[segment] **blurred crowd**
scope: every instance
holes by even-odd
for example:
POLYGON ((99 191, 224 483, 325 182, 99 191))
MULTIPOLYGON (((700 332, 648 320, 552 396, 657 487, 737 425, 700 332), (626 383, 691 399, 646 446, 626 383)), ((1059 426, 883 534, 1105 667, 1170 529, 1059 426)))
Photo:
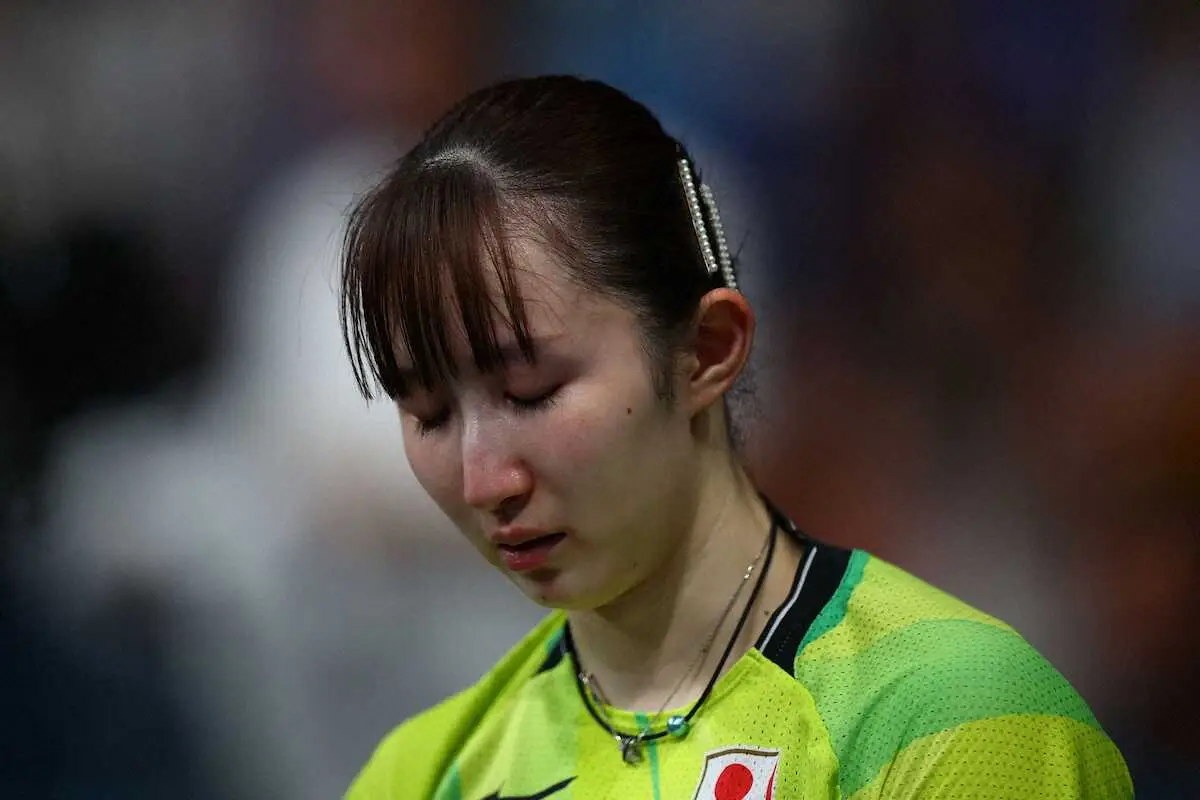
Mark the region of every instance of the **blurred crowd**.
POLYGON ((606 79, 650 105, 693 151, 717 193, 761 320, 754 398, 739 404, 751 468, 765 488, 815 537, 869 549, 1016 625, 1081 691, 1128 757, 1141 798, 1200 797, 1200 703, 1188 680, 1200 667, 1200 630, 1191 579, 1200 573, 1200 13, 1193 0, 967 0, 945 3, 616 0, 605 3, 499 0, 188 0, 0 0, 0 797, 336 797, 389 726, 472 681, 541 615, 467 548, 417 487, 405 461, 393 410, 360 399, 341 348, 334 291, 344 210, 449 104, 472 88, 505 76, 562 71, 606 79))

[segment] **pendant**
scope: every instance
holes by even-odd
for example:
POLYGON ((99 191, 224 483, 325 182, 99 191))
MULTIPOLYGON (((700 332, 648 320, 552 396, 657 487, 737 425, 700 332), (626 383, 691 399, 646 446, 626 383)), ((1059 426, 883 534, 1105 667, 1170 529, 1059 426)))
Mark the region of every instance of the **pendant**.
POLYGON ((686 736, 690 729, 690 724, 686 718, 682 716, 676 715, 669 718, 667 724, 668 732, 675 738, 680 739, 686 736))
POLYGON ((640 737, 634 737, 620 736, 619 738, 622 757, 625 763, 631 765, 636 765, 640 763, 642 759, 640 737))

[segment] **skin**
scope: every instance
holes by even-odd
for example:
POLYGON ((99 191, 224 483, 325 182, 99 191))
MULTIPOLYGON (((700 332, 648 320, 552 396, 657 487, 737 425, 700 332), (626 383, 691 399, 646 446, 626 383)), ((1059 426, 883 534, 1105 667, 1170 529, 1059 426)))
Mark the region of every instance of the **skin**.
MULTIPOLYGON (((676 358, 674 402, 667 404, 655 394, 638 320, 630 310, 606 296, 577 287, 540 247, 527 242, 521 250, 519 285, 538 352, 533 365, 513 357, 502 371, 481 375, 463 351, 454 384, 398 398, 407 455, 419 482, 480 553, 537 603, 567 610, 581 662, 594 674, 612 704, 628 708, 656 710, 684 678, 672 706, 685 704, 701 692, 750 594, 747 587, 719 632, 714 649, 692 674, 684 677, 766 539, 770 520, 753 486, 728 450, 722 399, 746 364, 754 334, 754 313, 741 293, 715 289, 702 299, 688 343, 676 358), (489 535, 507 523, 567 533, 541 569, 519 573, 509 571, 489 535)), ((800 557, 799 546, 780 535, 768 580, 726 669, 753 643, 772 610, 784 600, 800 557)))

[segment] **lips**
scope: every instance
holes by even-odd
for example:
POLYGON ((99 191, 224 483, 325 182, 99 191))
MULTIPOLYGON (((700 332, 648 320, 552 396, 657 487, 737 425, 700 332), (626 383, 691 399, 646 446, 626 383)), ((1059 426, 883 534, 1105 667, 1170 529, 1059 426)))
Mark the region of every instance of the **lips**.
POLYGON ((488 537, 495 545, 518 546, 559 532, 552 529, 520 525, 510 524, 494 530, 488 537))
POLYGON ((565 539, 565 533, 559 532, 543 533, 539 531, 521 530, 507 530, 496 534, 492 538, 506 566, 513 571, 527 571, 535 569, 543 565, 557 545, 565 539))

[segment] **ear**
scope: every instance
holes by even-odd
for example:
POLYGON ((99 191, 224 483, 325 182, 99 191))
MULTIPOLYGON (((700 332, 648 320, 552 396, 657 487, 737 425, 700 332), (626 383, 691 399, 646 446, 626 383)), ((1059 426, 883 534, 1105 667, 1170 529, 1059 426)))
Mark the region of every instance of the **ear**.
POLYGON ((733 385, 748 361, 755 332, 756 320, 750 304, 740 292, 723 288, 710 291, 700 301, 688 354, 687 384, 683 398, 688 407, 688 413, 693 416, 716 403, 733 385))

